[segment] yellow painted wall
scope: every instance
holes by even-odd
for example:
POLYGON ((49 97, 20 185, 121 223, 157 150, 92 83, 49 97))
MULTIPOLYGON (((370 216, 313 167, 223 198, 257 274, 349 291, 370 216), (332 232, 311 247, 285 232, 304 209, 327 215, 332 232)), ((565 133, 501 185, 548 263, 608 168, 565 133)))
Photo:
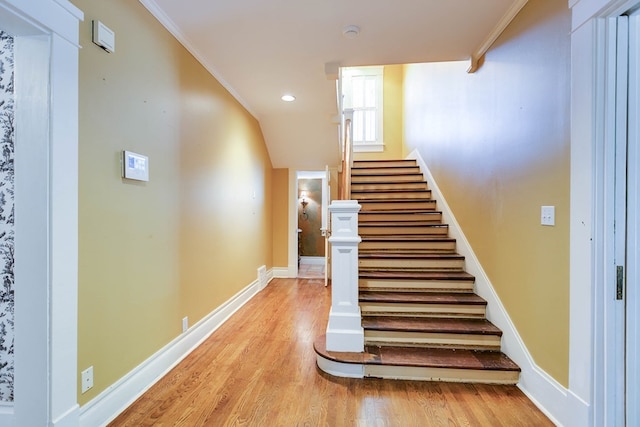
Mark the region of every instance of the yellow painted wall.
POLYGON ((488 53, 483 66, 474 74, 466 74, 467 62, 411 65, 405 66, 405 137, 407 152, 418 149, 437 181, 463 230, 536 363, 564 386, 568 385, 569 291, 569 125, 570 15, 564 0, 531 0, 488 53), (556 227, 540 226, 540 209, 541 205, 554 205, 556 209, 556 227))
POLYGON ((274 169, 272 179, 273 209, 273 266, 284 268, 288 267, 288 242, 289 218, 288 214, 289 208, 289 169, 280 168, 274 169))
POLYGON ((101 1, 73 0, 86 16, 81 26, 79 128, 79 316, 78 371, 94 366, 94 388, 78 398, 83 405, 179 335, 183 316, 188 316, 191 326, 257 278, 257 268, 262 265, 272 268, 272 169, 259 125, 232 97, 137 1, 119 0, 101 1), (124 181, 121 177, 120 153, 123 148, 149 156, 151 181, 145 183, 124 181), (116 53, 108 54, 90 42, 91 20, 101 20, 116 33, 116 53))
POLYGON ((383 108, 384 112, 383 121, 383 131, 384 151, 375 153, 354 153, 354 159, 359 160, 398 159, 403 158, 403 80, 404 76, 403 69, 404 65, 386 65, 384 68, 383 91, 383 108))

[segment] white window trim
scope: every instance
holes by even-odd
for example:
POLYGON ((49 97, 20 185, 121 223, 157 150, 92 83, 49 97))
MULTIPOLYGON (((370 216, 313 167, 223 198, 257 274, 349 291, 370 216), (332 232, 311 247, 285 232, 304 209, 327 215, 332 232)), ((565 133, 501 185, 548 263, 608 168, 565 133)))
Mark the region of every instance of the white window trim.
POLYGON ((351 78, 357 76, 373 76, 377 77, 376 86, 376 105, 377 109, 376 120, 377 124, 376 129, 377 138, 375 142, 353 142, 353 152, 380 152, 384 151, 384 133, 383 135, 384 103, 383 92, 384 70, 384 66, 368 66, 366 67, 348 67, 342 69, 342 84, 344 104, 344 109, 352 108, 351 78))

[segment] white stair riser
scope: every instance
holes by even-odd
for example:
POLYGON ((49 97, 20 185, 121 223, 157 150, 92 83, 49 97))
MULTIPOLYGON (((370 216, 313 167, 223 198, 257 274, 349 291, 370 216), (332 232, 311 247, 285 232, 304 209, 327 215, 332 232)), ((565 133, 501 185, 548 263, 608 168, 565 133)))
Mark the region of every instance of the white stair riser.
POLYGON ((415 174, 420 173, 420 169, 418 166, 402 167, 378 167, 362 169, 355 166, 351 171, 352 176, 383 175, 392 177, 395 175, 411 174, 415 174))
POLYGON ((422 242, 400 241, 391 242, 379 241, 363 241, 359 246, 359 251, 372 250, 390 250, 394 249, 401 250, 401 249, 422 251, 447 252, 453 252, 456 248, 455 242, 422 242))
POLYGON ((499 351, 501 344, 501 337, 497 335, 479 334, 464 334, 429 332, 386 331, 378 330, 369 330, 365 329, 364 333, 365 339, 365 344, 374 345, 387 345, 396 346, 398 345, 416 347, 443 347, 460 349, 483 350, 499 351))
POLYGON ((393 235, 425 235, 434 236, 432 235, 444 236, 448 235, 448 227, 414 226, 405 227, 399 226, 390 227, 368 226, 365 224, 361 224, 358 228, 359 235, 384 235, 388 236, 393 235))
POLYGON ((413 167, 417 166, 416 160, 395 160, 382 162, 378 161, 356 160, 354 163, 354 167, 365 168, 373 168, 396 167, 405 167, 409 166, 413 167))
POLYGON ((418 290, 424 290, 434 292, 439 292, 443 291, 450 292, 459 292, 464 293, 473 292, 474 286, 473 282, 469 281, 437 280, 392 280, 359 278, 359 288, 362 290, 405 290, 411 292, 418 290))
POLYGON ((395 202, 380 200, 358 200, 362 207, 361 211, 365 211, 370 212, 384 210, 427 210, 427 211, 436 209, 436 201, 431 199, 425 199, 421 200, 415 200, 399 202, 395 202))
POLYGON ((365 258, 359 258, 359 267, 368 268, 377 268, 381 269, 390 268, 401 268, 412 269, 419 268, 445 270, 462 270, 464 267, 464 259, 421 259, 417 258, 399 259, 391 259, 375 258, 371 259, 365 258))
POLYGON ((439 213, 415 214, 410 215, 404 214, 395 214, 373 213, 368 213, 359 215, 359 223, 364 224, 372 222, 390 222, 401 221, 409 224, 418 222, 441 223, 442 219, 442 214, 438 212, 439 213))
POLYGON ((351 188, 352 192, 369 191, 381 191, 396 190, 394 191, 403 190, 405 191, 410 190, 428 190, 427 182, 412 182, 410 183, 385 183, 387 184, 377 183, 364 184, 362 183, 352 183, 351 188))
POLYGON ((418 191, 396 192, 377 192, 373 193, 353 191, 353 189, 351 193, 351 198, 355 200, 361 201, 366 200, 377 200, 400 199, 406 199, 431 200, 431 194, 430 190, 418 191))
POLYGON ((456 382, 494 384, 517 384, 519 379, 519 372, 515 371, 499 371, 468 369, 444 368, 429 368, 405 366, 375 365, 364 365, 364 377, 392 379, 456 382))
POLYGON ((400 303, 361 302, 359 303, 362 315, 382 315, 399 316, 403 315, 435 317, 460 318, 484 318, 486 310, 484 305, 450 304, 422 304, 400 303))
POLYGON ((379 183, 383 182, 388 183, 393 183, 420 180, 422 179, 422 174, 418 173, 412 174, 398 174, 391 176, 384 175, 380 176, 372 175, 366 175, 352 176, 352 185, 356 184, 365 183, 379 183))

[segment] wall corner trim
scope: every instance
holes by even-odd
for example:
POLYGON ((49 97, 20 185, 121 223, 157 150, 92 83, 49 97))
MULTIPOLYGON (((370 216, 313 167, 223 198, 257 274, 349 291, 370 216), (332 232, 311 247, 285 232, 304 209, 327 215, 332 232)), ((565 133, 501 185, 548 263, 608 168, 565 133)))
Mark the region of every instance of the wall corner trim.
POLYGON ((515 0, 512 4, 492 30, 491 30, 482 43, 472 54, 470 60, 470 66, 467 71, 469 73, 473 73, 479 69, 481 59, 515 18, 523 7, 527 4, 528 0, 515 0))
POLYGON ((450 236, 456 239, 458 252, 465 257, 467 271, 476 277, 475 289, 478 294, 488 302, 487 309, 487 318, 503 331, 502 343, 503 351, 519 365, 522 370, 518 386, 542 412, 557 425, 563 425, 562 421, 574 419, 574 415, 568 403, 568 396, 570 392, 543 370, 537 366, 509 316, 464 234, 451 209, 445 199, 427 165, 417 148, 405 158, 416 160, 438 206, 442 212, 443 220, 449 224, 450 236))
MULTIPOLYGON (((262 290, 257 279, 251 283, 190 328, 187 332, 180 335, 147 359, 115 383, 110 386, 80 409, 80 426, 93 427, 106 425, 114 419, 144 393, 194 350, 233 315, 238 310, 262 290)), ((270 281, 273 277, 273 272, 270 268, 266 273, 270 281)))

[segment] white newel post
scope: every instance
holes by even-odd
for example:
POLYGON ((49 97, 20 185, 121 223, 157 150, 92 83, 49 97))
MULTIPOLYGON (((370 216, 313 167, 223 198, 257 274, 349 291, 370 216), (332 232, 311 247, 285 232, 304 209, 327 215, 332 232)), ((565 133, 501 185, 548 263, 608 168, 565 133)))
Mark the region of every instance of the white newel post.
POLYGON ((331 245, 332 265, 332 302, 326 334, 326 349, 330 351, 351 352, 362 352, 364 348, 364 334, 361 322, 361 314, 358 302, 358 245, 362 239, 358 236, 358 213, 361 207, 355 200, 336 200, 329 207, 332 223, 332 236, 328 239, 331 245))

